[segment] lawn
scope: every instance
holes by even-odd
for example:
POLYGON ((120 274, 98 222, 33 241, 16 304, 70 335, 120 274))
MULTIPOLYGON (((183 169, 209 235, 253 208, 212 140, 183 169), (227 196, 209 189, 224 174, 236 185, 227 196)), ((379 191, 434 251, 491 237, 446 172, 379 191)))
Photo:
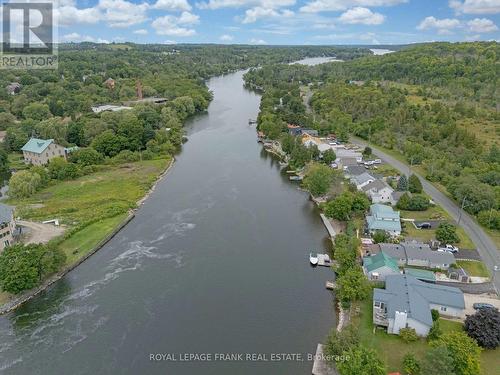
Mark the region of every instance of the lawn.
POLYGON ((479 261, 463 261, 459 260, 458 262, 457 260, 457 265, 461 267, 471 276, 484 277, 488 277, 490 276, 488 271, 484 263, 479 261))
POLYGON ((169 163, 170 159, 157 159, 124 164, 116 166, 102 166, 103 170, 79 178, 74 180, 58 182, 38 192, 33 196, 27 199, 10 199, 7 203, 16 206, 16 215, 28 220, 41 221, 57 218, 62 223, 70 226, 88 222, 100 218, 110 217, 125 213, 129 210, 136 207, 136 203, 145 194, 169 163))
MULTIPOLYGON (((396 335, 389 335, 382 329, 374 329, 372 322, 372 299, 370 298, 366 301, 359 302, 360 310, 360 315, 352 317, 352 324, 359 329, 362 344, 375 349, 386 365, 388 372, 398 372, 404 373, 401 365, 404 355, 409 352, 413 353, 416 356, 417 360, 421 360, 430 346, 425 339, 420 339, 415 342, 407 344, 396 335)), ((500 368, 500 347, 493 351, 491 350, 483 351, 481 355, 481 366, 483 371, 482 375, 493 375, 498 374, 497 368, 500 368)), ((440 326, 443 332, 458 331, 462 329, 462 324, 458 322, 440 319, 440 326)))
POLYGON ((125 220, 128 215, 126 213, 120 214, 113 217, 104 219, 90 225, 77 232, 69 238, 60 243, 58 247, 63 250, 67 257, 66 264, 69 265, 73 264, 93 249, 101 241, 125 220))

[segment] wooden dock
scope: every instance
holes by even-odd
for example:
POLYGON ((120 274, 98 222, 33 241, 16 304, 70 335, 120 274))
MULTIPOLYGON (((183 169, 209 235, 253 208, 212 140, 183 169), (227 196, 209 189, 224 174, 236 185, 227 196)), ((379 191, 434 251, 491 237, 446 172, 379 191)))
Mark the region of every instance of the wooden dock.
POLYGON ((333 227, 328 219, 324 214, 320 214, 320 216, 329 234, 332 239, 336 236, 336 233, 333 227))
POLYGON ((336 287, 336 283, 333 281, 326 281, 325 288, 326 286, 326 289, 330 290, 334 290, 336 287))
POLYGON ((328 254, 317 254, 318 258, 318 266, 322 266, 329 267, 332 265, 332 262, 328 254))
POLYGON ((312 375, 337 375, 337 373, 335 369, 328 366, 328 365, 325 359, 324 351, 324 347, 321 343, 317 345, 316 353, 314 359, 312 371, 312 375))

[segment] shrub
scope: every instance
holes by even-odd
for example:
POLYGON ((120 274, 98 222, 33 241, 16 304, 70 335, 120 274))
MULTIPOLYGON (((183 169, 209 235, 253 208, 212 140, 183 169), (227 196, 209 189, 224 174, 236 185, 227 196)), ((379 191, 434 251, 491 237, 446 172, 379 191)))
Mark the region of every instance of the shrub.
POLYGON ((375 243, 382 243, 387 242, 390 238, 389 234, 385 231, 381 230, 376 230, 372 236, 375 243))
POLYGON ((327 339, 325 351, 327 355, 333 357, 342 355, 343 352, 348 350, 358 345, 359 343, 359 337, 358 330, 351 325, 349 325, 339 332, 334 328, 329 335, 327 339))
POLYGON ((407 343, 413 342, 417 340, 418 340, 418 336, 414 328, 402 328, 404 329, 400 329, 399 336, 400 334, 401 339, 407 343))
POLYGON ((459 242, 459 238, 456 232, 456 228, 454 225, 444 222, 446 223, 441 223, 436 231, 436 239, 443 243, 457 243, 459 242))
POLYGON ((85 166, 100 164, 103 162, 103 156, 93 148, 83 148, 72 152, 70 155, 69 159, 72 163, 76 163, 80 165, 85 166))
POLYGON ((420 374, 420 365, 415 357, 413 353, 408 353, 403 357, 403 361, 402 364, 405 371, 408 375, 416 375, 420 374))
POLYGON ((28 170, 16 172, 11 178, 9 184, 9 196, 15 198, 24 198, 29 197, 42 187, 42 180, 39 174, 28 170))
POLYGON ((412 193, 421 193, 423 189, 420 179, 414 174, 413 174, 409 177, 408 182, 408 190, 412 193))
POLYGON ((500 344, 500 313, 498 309, 491 308, 487 309, 480 309, 473 315, 468 315, 465 321, 464 328, 469 336, 477 341, 480 346, 489 349, 496 349, 500 344))
POLYGON ((137 152, 133 152, 129 150, 123 150, 117 155, 112 159, 113 162, 118 164, 131 162, 135 162, 140 160, 140 154, 137 152))
POLYGON ((433 321, 437 321, 438 320, 440 316, 439 311, 435 309, 431 309, 431 313, 432 319, 433 321))
POLYGON ((442 334, 442 329, 441 331, 439 320, 435 320, 431 328, 427 337, 427 340, 430 341, 436 340, 440 338, 442 334))

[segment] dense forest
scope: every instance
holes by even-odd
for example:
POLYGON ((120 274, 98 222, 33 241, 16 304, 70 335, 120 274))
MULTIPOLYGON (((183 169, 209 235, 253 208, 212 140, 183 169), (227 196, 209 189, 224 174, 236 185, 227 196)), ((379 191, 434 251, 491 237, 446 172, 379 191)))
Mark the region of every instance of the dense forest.
POLYGON ((497 69, 500 45, 493 42, 476 43, 436 43, 405 48, 400 51, 382 56, 370 56, 343 63, 335 62, 314 67, 273 65, 250 71, 246 76, 247 85, 261 87, 264 92, 258 125, 272 138, 285 138, 286 124, 291 123, 314 128, 324 135, 333 133, 345 140, 350 133, 379 145, 402 153, 410 165, 421 167, 427 179, 440 184, 470 213, 477 216, 481 224, 492 229, 500 230, 500 161, 497 69), (303 102, 306 90, 312 90, 311 113, 307 113, 303 102))

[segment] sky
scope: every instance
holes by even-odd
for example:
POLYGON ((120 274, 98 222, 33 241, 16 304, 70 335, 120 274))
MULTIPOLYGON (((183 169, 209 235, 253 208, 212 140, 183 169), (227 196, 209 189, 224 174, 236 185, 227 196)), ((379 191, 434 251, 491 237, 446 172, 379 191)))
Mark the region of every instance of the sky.
POLYGON ((401 44, 436 41, 500 40, 500 0, 54 0, 59 26, 59 42, 91 41, 104 43, 113 42, 160 43, 170 44, 181 43, 272 44, 319 44, 323 45, 340 44, 401 44))

